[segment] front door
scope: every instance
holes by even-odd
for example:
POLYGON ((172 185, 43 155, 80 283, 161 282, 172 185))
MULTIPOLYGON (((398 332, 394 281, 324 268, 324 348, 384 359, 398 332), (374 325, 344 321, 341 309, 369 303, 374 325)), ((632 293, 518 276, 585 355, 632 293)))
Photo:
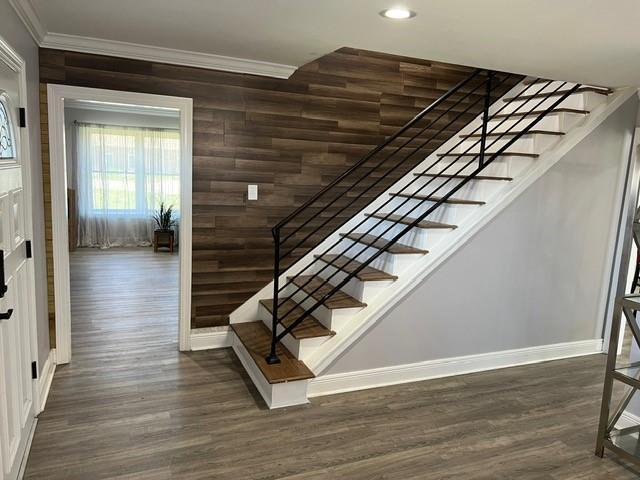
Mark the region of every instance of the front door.
POLYGON ((26 224, 25 199, 28 192, 23 189, 23 163, 29 160, 21 157, 21 142, 29 141, 21 136, 19 125, 19 106, 26 104, 20 97, 20 74, 3 62, 0 56, 0 262, 0 362, 0 480, 12 480, 17 478, 22 457, 34 420, 33 382, 31 364, 36 355, 32 353, 32 319, 35 312, 31 311, 30 298, 34 285, 27 264, 25 230, 26 224))

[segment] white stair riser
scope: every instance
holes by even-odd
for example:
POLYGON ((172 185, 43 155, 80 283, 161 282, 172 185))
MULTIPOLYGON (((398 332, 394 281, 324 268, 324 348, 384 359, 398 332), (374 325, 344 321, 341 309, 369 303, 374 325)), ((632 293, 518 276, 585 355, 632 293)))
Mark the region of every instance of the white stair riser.
POLYGON ((525 89, 523 94, 528 95, 536 94, 541 93, 550 93, 556 91, 561 91, 570 89, 574 87, 575 83, 566 82, 562 81, 553 81, 549 82, 545 80, 542 80, 538 83, 525 85, 525 89))
MULTIPOLYGON (((395 275, 399 275, 412 264, 423 256, 423 254, 394 254, 383 252, 371 263, 372 267, 395 275)), ((360 261, 365 261, 379 252, 376 248, 366 246, 348 239, 341 243, 343 250, 352 245, 354 246, 345 253, 352 257, 358 255, 357 259, 360 261)), ((342 253, 338 250, 332 253, 342 253)))
MULTIPOLYGON (((377 296, 382 291, 392 284, 392 280, 368 281, 362 281, 356 278, 351 278, 345 285, 341 287, 342 291, 359 300, 365 303, 369 302, 377 296)), ((347 273, 324 262, 319 262, 314 272, 335 286, 341 283, 347 277, 347 273)))
MULTIPOLYGON (((522 136, 509 145, 509 142, 513 141, 514 135, 505 135, 502 137, 488 137, 486 143, 486 151, 495 152, 506 146, 508 152, 533 153, 541 153, 561 139, 561 136, 538 134, 527 134, 522 136)), ((479 139, 466 139, 451 153, 478 153, 481 147, 479 139)))
MULTIPOLYGON (((462 221, 474 212, 478 205, 443 203, 428 215, 428 220, 444 223, 455 224, 462 221)), ((389 211, 393 211, 397 214, 406 214, 413 218, 418 216, 433 208, 436 203, 432 201, 425 201, 402 197, 394 197, 394 201, 387 207, 389 211)))
MULTIPOLYGON (((535 158, 520 156, 505 156, 499 155, 490 164, 486 165, 481 174, 483 175, 504 176, 513 177, 517 175, 533 164, 536 160, 535 158)), ((464 175, 470 174, 477 170, 479 162, 477 161, 467 165, 468 161, 457 161, 452 164, 442 165, 442 169, 445 173, 452 172, 459 172, 464 175)), ((463 197, 457 193, 453 196, 457 198, 463 198, 471 200, 487 201, 483 198, 471 198, 463 197)))
MULTIPOLYGON (((350 319, 363 308, 359 308, 330 309, 321 304, 311 314, 326 327, 338 333, 350 319)), ((298 291, 293 295, 293 300, 297 303, 304 309, 310 309, 316 305, 315 299, 311 298, 303 291, 298 291)), ((285 290, 285 296, 289 296, 295 290, 293 286, 288 286, 285 290)))
MULTIPOLYGON (((542 118, 533 128, 540 130, 544 130, 566 132, 575 126, 586 118, 586 114, 562 112, 550 114, 542 118)), ((537 114, 525 117, 515 116, 508 118, 501 118, 490 120, 488 128, 488 131, 497 133, 509 130, 513 131, 524 128, 537 118, 537 114)))
MULTIPOLYGON (((607 100, 607 96, 592 92, 583 92, 571 95, 555 107, 558 108, 569 108, 582 109, 591 111, 607 100)), ((537 98, 526 100, 514 100, 508 103, 502 111, 502 113, 508 113, 516 111, 521 112, 526 112, 532 110, 544 110, 552 106, 561 97, 557 96, 553 96, 545 99, 537 98)))
MULTIPOLYGON (((448 233, 453 229, 429 229, 414 227, 399 240, 400 243, 406 245, 421 249, 429 250, 435 247, 442 239, 448 233)), ((409 226, 402 224, 395 224, 394 222, 377 219, 369 219, 365 225, 367 229, 372 228, 371 234, 375 236, 381 236, 387 240, 391 240, 409 226)))
MULTIPOLYGON (((530 124, 536 119, 538 115, 531 115, 526 117, 514 115, 514 116, 506 118, 498 118, 490 120, 487 129, 488 132, 493 133, 499 133, 507 131, 516 131, 521 130, 530 124)), ((562 131, 561 126, 560 114, 550 114, 539 121, 533 128, 540 130, 558 131, 562 131)))
MULTIPOLYGON (((379 252, 379 250, 375 248, 367 246, 361 243, 353 241, 348 238, 342 238, 341 242, 330 252, 333 254, 344 254, 361 262, 364 262, 379 252)), ((394 273, 395 256, 386 252, 382 252, 372 263, 371 266, 373 267, 390 273, 394 273)), ((358 233, 360 233, 365 230, 358 230, 358 233)))
MULTIPOLYGON (((505 181, 487 180, 470 180, 452 195, 462 198, 471 198, 486 201, 491 199, 498 193, 503 190, 505 185, 509 183, 505 181)), ((420 177, 420 182, 426 182, 429 178, 433 181, 420 192, 424 194, 431 194, 443 196, 459 185, 463 180, 454 178, 448 179, 420 177)), ((415 191, 418 191, 418 186, 415 191)))
MULTIPOLYGON (((524 94, 549 93, 556 91, 563 91, 568 90, 572 88, 576 85, 575 83, 560 81, 551 81, 550 83, 547 81, 539 81, 541 82, 530 85, 526 85, 527 88, 524 94)), ((594 86, 591 88, 602 88, 603 91, 606 91, 606 88, 598 87, 594 86)), ((583 87, 587 87, 585 84, 583 87)))
MULTIPOLYGON (((282 340, 282 342, 287 349, 297 358, 304 361, 307 358, 312 354, 314 350, 331 338, 330 336, 311 338, 297 339, 290 334, 287 334, 282 340)), ((272 323, 272 314, 260 303, 259 310, 259 318, 271 331, 272 323)), ((280 324, 276 333, 280 334, 284 329, 280 324)), ((282 306, 279 312, 279 316, 285 313, 284 308, 282 306)))

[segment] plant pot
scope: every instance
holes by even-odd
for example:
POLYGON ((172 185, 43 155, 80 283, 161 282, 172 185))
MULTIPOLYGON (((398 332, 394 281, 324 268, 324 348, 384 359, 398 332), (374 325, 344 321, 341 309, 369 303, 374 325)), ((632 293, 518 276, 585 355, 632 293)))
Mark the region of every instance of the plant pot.
POLYGON ((154 240, 153 244, 154 248, 154 252, 157 252, 159 248, 168 248, 172 254, 174 250, 175 232, 172 230, 154 230, 154 240))

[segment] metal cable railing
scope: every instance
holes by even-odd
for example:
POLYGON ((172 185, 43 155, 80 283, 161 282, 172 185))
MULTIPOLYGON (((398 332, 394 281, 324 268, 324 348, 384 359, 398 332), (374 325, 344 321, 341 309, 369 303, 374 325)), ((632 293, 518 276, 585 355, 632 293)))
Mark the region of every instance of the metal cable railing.
POLYGON ((271 352, 267 357, 268 363, 277 363, 276 345, 289 333, 344 286, 475 177, 508 148, 580 86, 576 85, 565 92, 566 82, 551 90, 545 91, 552 82, 536 80, 524 88, 511 100, 521 102, 510 113, 500 115, 501 120, 489 130, 489 123, 506 109, 507 103, 489 115, 492 100, 500 97, 519 80, 519 76, 483 70, 476 70, 440 98, 417 115, 390 137, 280 222, 272 230, 274 241, 274 275, 271 352), (415 166, 410 162, 415 157, 427 158, 439 145, 438 141, 443 132, 451 132, 461 119, 468 114, 483 116, 480 125, 438 157, 390 198, 377 207, 297 273, 280 286, 283 260, 342 214, 346 213, 377 186, 385 190, 390 186, 383 183, 399 171, 401 176, 415 166), (298 293, 306 295, 295 303, 310 305, 292 322, 278 333, 281 320, 292 313, 296 307, 279 310, 298 293), (397 195, 405 192, 428 173, 431 178, 388 213, 383 210, 394 201, 397 195), (363 183, 365 188, 344 205, 337 203, 348 192, 352 192, 363 183), (283 237, 282 231, 306 212, 313 213, 283 237), (325 264, 307 280, 293 283, 303 274, 316 266, 319 261, 325 264), (514 131, 527 117, 547 102, 546 108, 522 128, 514 131), (362 246, 357 253, 343 257, 348 260, 336 266, 336 260, 357 246, 362 246), (341 244, 344 248, 331 261, 322 258, 341 244), (461 153, 455 150, 472 136, 480 136, 461 153), (504 131, 496 131, 513 116, 521 117, 504 131), (409 217, 413 212, 424 207, 427 202, 434 204, 415 218, 409 217), (498 144, 506 135, 512 138, 494 152, 489 151, 491 147, 498 144), (448 171, 464 157, 471 158, 453 173, 448 171), (340 188, 340 182, 362 171, 348 186, 340 188), (366 163, 382 152, 385 156, 372 167, 366 163), (385 168, 373 183, 366 185, 375 170, 385 168), (284 243, 291 239, 299 241, 281 254, 284 243), (390 239, 384 236, 402 224, 401 230, 390 239), (467 174, 461 174, 477 160, 479 167, 467 174), (337 192, 335 197, 319 205, 320 200, 332 192, 337 192), (375 253, 357 260, 375 243, 375 253), (424 195, 416 196, 434 183, 438 187, 424 195), (373 224, 363 233, 356 230, 368 221, 373 224), (332 266, 336 270, 325 278, 319 275, 332 266), (452 182, 456 184, 442 195, 434 196, 452 182), (280 294, 289 286, 294 290, 281 300, 280 294), (387 162, 396 156, 401 158, 389 167, 387 162), (417 203, 407 211, 403 207, 412 201, 417 203), (314 279, 321 280, 319 285, 310 286, 314 279), (312 221, 321 218, 320 225, 312 225, 312 221), (373 231, 380 232, 372 239, 368 238, 373 231), (556 96, 560 98, 548 105, 550 99, 556 96), (391 146, 398 139, 402 141, 399 146, 391 146), (341 272, 340 280, 330 281, 341 272), (330 207, 337 206, 337 212, 330 212, 330 207), (295 236, 300 232, 304 232, 301 240, 295 236), (487 138, 496 136, 494 140, 487 144, 487 138), (422 120, 428 120, 424 126, 418 125, 422 120), (473 111, 481 102, 481 110, 473 111), (528 109, 529 102, 536 104, 528 109), (413 131, 407 138, 402 136, 413 131), (405 148, 409 153, 401 154, 405 148))

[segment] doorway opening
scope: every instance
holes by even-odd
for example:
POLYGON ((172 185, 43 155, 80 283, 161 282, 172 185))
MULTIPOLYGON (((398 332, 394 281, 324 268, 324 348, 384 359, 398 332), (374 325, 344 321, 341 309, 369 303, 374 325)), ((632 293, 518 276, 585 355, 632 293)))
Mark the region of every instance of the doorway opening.
POLYGON ((112 354, 137 354, 178 341, 179 350, 189 350, 191 277, 191 99, 65 86, 48 85, 51 166, 56 343, 58 363, 69 363, 73 344, 85 352, 94 350, 98 353, 105 348, 112 354))

